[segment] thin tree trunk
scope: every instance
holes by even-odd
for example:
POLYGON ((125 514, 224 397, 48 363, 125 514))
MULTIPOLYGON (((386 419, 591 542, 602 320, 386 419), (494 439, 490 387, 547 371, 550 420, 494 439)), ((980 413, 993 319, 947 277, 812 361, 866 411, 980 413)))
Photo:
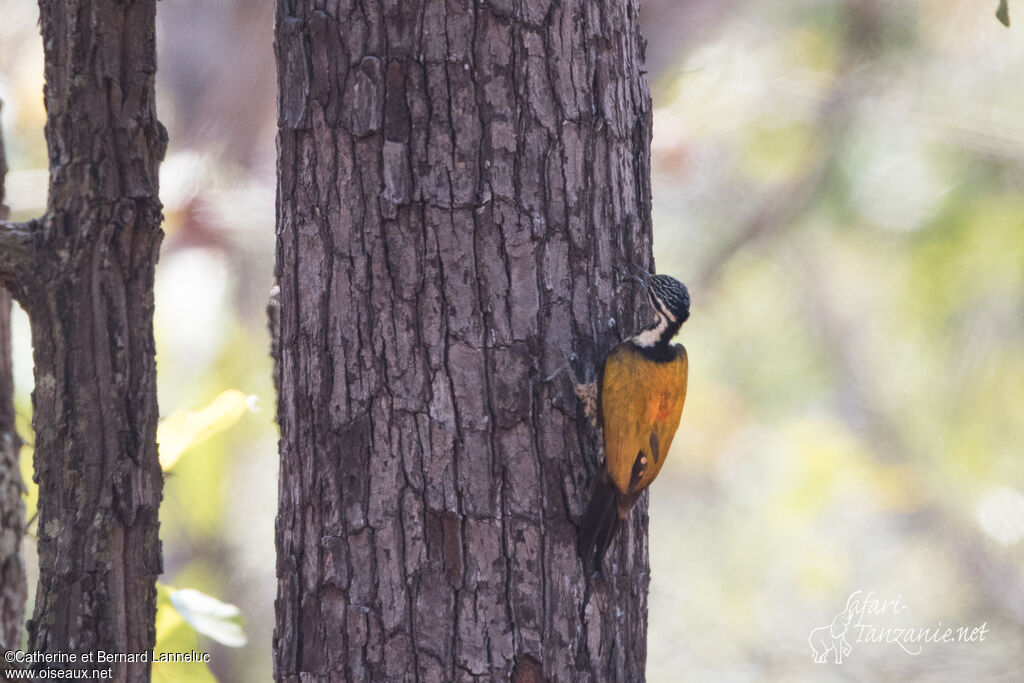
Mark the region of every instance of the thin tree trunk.
POLYGON ((279 681, 389 680, 641 681, 644 677, 648 572, 646 501, 638 505, 606 560, 608 575, 586 581, 577 555, 575 520, 584 510, 588 479, 596 465, 594 436, 566 383, 544 384, 540 378, 562 361, 553 347, 576 351, 591 378, 602 352, 637 328, 642 299, 629 282, 630 264, 650 265, 650 100, 643 73, 636 0, 489 2, 423 0, 323 3, 310 0, 279 0, 276 27, 279 91, 278 249, 281 458, 275 675, 279 681))
MULTIPOLYGON (((45 52, 46 135, 50 160, 50 185, 47 215, 27 224, 5 224, 0 232, 0 275, 30 317, 34 351, 35 478, 40 486, 38 536, 40 579, 29 634, 31 651, 73 653, 96 652, 138 653, 150 651, 154 643, 155 579, 162 569, 157 517, 163 482, 155 442, 157 415, 153 329, 153 277, 161 237, 157 169, 166 145, 166 133, 155 116, 155 0, 40 0, 40 20, 45 52)), ((113 679, 120 681, 148 681, 149 664, 116 664, 113 679)))
MULTIPOLYGON (((25 511, 22 496, 24 489, 19 464, 21 442, 15 426, 14 393, 10 319, 12 301, 8 292, 0 287, 0 651, 17 650, 21 647, 26 595, 26 582, 22 551, 22 540, 25 529, 25 511)), ((0 129, 0 222, 8 219, 8 208, 5 204, 5 178, 7 170, 2 131, 0 129)))

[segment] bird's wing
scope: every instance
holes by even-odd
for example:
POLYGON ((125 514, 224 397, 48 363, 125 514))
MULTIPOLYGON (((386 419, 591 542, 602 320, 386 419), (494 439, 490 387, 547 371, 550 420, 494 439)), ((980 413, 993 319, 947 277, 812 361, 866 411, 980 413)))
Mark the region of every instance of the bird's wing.
POLYGON ((601 390, 601 409, 606 461, 609 474, 615 487, 623 494, 628 492, 631 475, 638 453, 647 446, 652 424, 650 417, 654 395, 649 382, 645 381, 644 375, 646 363, 637 350, 624 343, 610 352, 605 362, 601 390))
POLYGON ((601 406, 607 468, 613 483, 623 495, 641 491, 652 482, 663 464, 680 420, 686 390, 688 363, 685 351, 681 349, 676 359, 667 363, 652 363, 631 346, 624 344, 612 350, 606 361, 601 386, 601 406), (646 455, 647 462, 638 480, 632 481, 638 455, 646 455))
POLYGON ((660 389, 654 421, 649 439, 652 458, 638 483, 634 486, 634 490, 641 491, 652 483, 663 465, 680 422, 686 394, 688 377, 688 359, 685 349, 681 348, 676 359, 670 363, 665 364, 659 368, 656 383, 660 389))

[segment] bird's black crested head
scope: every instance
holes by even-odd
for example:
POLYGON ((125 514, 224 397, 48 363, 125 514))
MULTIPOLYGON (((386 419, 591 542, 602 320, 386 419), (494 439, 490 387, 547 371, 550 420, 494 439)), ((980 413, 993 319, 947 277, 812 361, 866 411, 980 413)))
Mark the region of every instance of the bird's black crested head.
POLYGON ((688 291, 684 284, 672 277, 660 274, 651 276, 648 282, 648 290, 652 303, 660 313, 670 316, 678 325, 683 323, 689 318, 690 299, 688 291))

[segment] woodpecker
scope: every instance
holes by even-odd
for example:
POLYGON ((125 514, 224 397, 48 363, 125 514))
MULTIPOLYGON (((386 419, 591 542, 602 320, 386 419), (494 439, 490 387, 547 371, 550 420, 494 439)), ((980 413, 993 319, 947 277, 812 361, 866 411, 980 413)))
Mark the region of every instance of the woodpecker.
POLYGON ((603 557, 619 526, 643 491, 653 482, 663 465, 681 418, 687 386, 688 360, 685 347, 670 342, 689 316, 690 297, 684 284, 666 275, 650 275, 644 271, 637 279, 644 286, 656 315, 655 321, 637 334, 614 347, 606 356, 597 382, 584 385, 573 379, 577 396, 583 401, 588 415, 595 416, 604 436, 604 461, 591 481, 589 505, 580 522, 578 549, 587 575, 600 570, 603 557))

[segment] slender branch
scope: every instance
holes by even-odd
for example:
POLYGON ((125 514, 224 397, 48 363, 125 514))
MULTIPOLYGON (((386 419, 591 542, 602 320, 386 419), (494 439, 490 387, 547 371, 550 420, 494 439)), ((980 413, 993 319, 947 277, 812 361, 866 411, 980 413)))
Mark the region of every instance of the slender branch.
POLYGON ((0 221, 0 285, 4 285, 16 293, 18 288, 14 284, 20 273, 26 272, 26 268, 31 268, 35 258, 35 243, 34 236, 36 221, 24 222, 0 221))
POLYGON ((749 243, 782 233, 798 223, 798 219, 810 209, 832 181, 845 140, 849 133, 857 103, 869 93, 871 83, 856 77, 854 73, 865 61, 874 57, 878 50, 878 46, 865 37, 878 35, 876 0, 849 7, 848 24, 833 85, 821 98, 814 116, 814 125, 823 134, 816 157, 806 166, 806 170, 790 181, 786 186, 775 191, 754 210, 731 236, 727 237, 705 261, 699 273, 691 279, 696 290, 711 288, 727 262, 749 243))

